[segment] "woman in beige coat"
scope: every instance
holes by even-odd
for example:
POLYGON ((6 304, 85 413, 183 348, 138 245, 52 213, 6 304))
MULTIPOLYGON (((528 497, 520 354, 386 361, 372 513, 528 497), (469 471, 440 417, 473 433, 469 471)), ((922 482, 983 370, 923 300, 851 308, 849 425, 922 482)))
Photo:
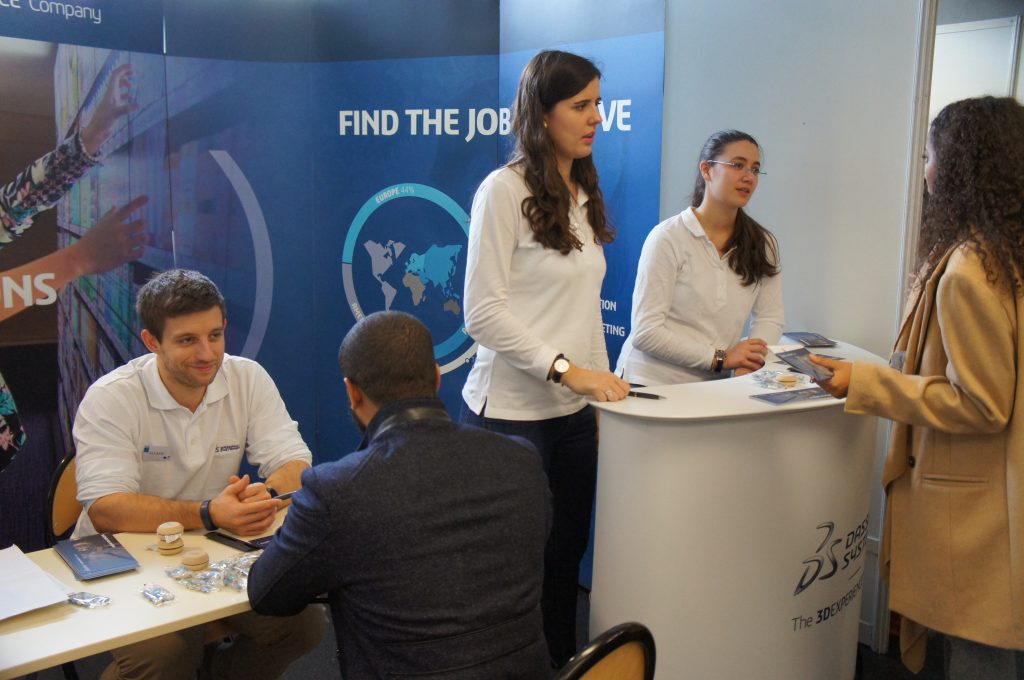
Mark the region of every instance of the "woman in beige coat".
POLYGON ((837 397, 847 396, 847 412, 882 416, 896 421, 883 475, 887 498, 882 563, 890 584, 890 607, 902 615, 901 648, 905 664, 914 671, 923 666, 926 628, 946 634, 947 678, 1017 678, 1024 670, 1024 650, 1024 293, 1024 108, 1013 99, 986 97, 957 102, 944 108, 934 120, 928 139, 925 179, 928 193, 920 237, 921 269, 909 297, 905 319, 889 367, 818 359, 835 373, 823 386, 837 397))

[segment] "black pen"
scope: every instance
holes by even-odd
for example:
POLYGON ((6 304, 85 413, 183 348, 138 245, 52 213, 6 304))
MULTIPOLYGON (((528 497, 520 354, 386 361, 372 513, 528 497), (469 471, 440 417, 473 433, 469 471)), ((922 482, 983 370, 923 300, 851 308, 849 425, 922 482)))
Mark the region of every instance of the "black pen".
POLYGON ((650 393, 635 391, 631 390, 628 392, 628 396, 639 397, 637 398, 653 399, 657 400, 666 398, 663 396, 650 393))

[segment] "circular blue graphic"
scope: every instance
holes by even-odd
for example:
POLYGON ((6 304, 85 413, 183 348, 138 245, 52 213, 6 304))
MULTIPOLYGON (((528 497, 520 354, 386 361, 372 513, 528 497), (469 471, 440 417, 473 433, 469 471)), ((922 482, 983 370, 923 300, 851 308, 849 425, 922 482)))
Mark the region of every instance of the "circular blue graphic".
POLYGON ((388 310, 405 311, 417 317, 427 325, 435 339, 434 353, 443 374, 459 367, 475 352, 476 346, 465 330, 462 306, 462 288, 465 277, 469 216, 455 201, 439 190, 422 184, 407 183, 389 186, 376 193, 363 204, 348 229, 342 256, 342 273, 346 299, 356 321, 372 311, 388 310), (406 198, 420 199, 412 201, 396 200, 406 198))

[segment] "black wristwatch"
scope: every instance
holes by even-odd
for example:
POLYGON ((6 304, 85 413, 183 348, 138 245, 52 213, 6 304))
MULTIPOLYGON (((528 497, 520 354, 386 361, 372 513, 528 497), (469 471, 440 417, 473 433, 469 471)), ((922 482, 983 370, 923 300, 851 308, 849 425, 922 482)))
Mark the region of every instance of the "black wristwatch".
POLYGON ((725 361, 727 354, 725 350, 721 349, 716 349, 714 352, 714 356, 712 370, 715 373, 721 373, 723 370, 725 361))
POLYGON ((556 383, 561 383, 563 376, 567 373, 570 368, 570 361, 562 354, 558 354, 553 362, 550 374, 550 380, 556 383))
POLYGON ((213 531, 218 529, 217 525, 213 522, 209 507, 211 500, 205 500, 201 502, 199 509, 199 514, 204 528, 208 531, 213 531))

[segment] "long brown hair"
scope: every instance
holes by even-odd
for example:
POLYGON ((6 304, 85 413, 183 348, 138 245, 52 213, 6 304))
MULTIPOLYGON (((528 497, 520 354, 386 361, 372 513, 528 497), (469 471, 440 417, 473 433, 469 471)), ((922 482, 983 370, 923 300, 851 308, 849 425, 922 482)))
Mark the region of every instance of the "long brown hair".
POLYGON ((1012 98, 988 96, 958 101, 943 108, 933 121, 930 132, 931 149, 935 156, 936 173, 924 206, 919 252, 929 274, 945 252, 960 243, 966 243, 979 253, 988 278, 993 283, 1000 281, 1017 293, 1021 292, 1024 269, 1024 106, 1012 98))
MULTIPOLYGON (((726 246, 726 250, 732 249, 728 263, 731 269, 742 277, 742 286, 748 286, 758 282, 766 276, 776 276, 779 272, 779 254, 777 242, 772 234, 740 208, 737 214, 734 232, 726 246)), ((703 202, 706 186, 705 181, 699 169, 700 162, 714 160, 723 152, 728 144, 738 141, 747 141, 761 149, 757 141, 749 134, 736 130, 721 130, 711 135, 705 143, 701 152, 698 163, 698 170, 691 200, 691 207, 697 207, 703 202)))
MULTIPOLYGON (((558 171, 554 145, 544 126, 544 117, 559 102, 578 94, 601 73, 591 61, 574 54, 558 51, 542 51, 533 57, 523 71, 518 86, 512 114, 512 131, 515 138, 514 151, 508 164, 521 170, 531 195, 522 202, 522 210, 538 242, 565 255, 573 249, 581 250, 583 244, 570 228, 569 211, 572 200, 568 188, 558 171)), ((609 244, 614 238, 614 231, 606 217, 603 196, 598 183, 598 174, 591 156, 572 161, 571 177, 588 195, 587 212, 596 243, 609 244)))

